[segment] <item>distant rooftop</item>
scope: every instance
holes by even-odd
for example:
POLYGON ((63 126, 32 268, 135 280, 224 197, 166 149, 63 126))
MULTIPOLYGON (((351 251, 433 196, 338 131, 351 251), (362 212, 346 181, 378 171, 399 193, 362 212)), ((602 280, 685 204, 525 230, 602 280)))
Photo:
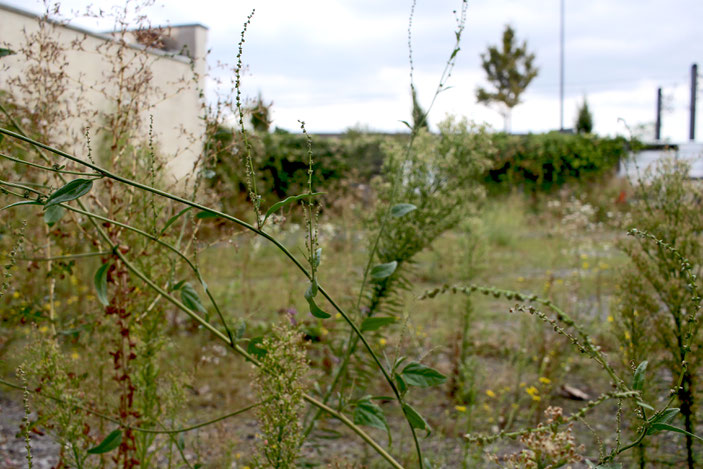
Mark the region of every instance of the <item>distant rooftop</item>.
MULTIPOLYGON (((199 23, 191 23, 187 24, 163 26, 155 26, 148 29, 140 29, 126 30, 134 35, 137 42, 128 44, 130 47, 141 50, 145 49, 152 53, 177 60, 181 61, 188 60, 187 54, 182 53, 182 47, 180 47, 165 33, 163 41, 153 37, 161 32, 178 30, 190 28, 202 28, 209 31, 209 28, 199 23), (155 46, 152 44, 160 44, 155 46)), ((109 31, 100 33, 59 21, 54 20, 49 17, 48 21, 56 25, 93 37, 109 41, 114 41, 113 31, 109 31)), ((0 1, 0 9, 27 17, 37 19, 43 16, 18 8, 8 5, 0 1)))

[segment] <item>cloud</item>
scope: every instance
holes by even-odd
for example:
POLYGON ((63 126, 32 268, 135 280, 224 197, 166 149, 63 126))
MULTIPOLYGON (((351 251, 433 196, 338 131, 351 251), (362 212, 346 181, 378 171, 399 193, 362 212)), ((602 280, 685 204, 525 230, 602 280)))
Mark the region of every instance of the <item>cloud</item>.
MULTIPOLYGON (((380 130, 400 130, 399 120, 409 117, 407 26, 410 2, 405 0, 363 0, 239 1, 235 2, 170 0, 149 10, 153 24, 199 22, 208 26, 213 61, 234 62, 242 24, 253 7, 257 9, 245 43, 244 60, 251 72, 244 77, 244 92, 253 97, 260 91, 266 100, 274 100, 273 116, 277 125, 296 130, 298 117, 307 119, 311 130, 342 130, 359 122, 380 130)), ((674 110, 665 117, 664 133, 674 139, 686 138, 688 68, 693 61, 703 64, 699 27, 703 4, 700 0, 646 0, 632 1, 592 0, 588 2, 566 1, 565 122, 570 127, 577 105, 585 94, 592 106, 597 132, 618 133, 617 116, 625 116, 634 123, 653 121, 656 86, 675 94, 674 110)), ((543 131, 559 126, 559 0, 478 0, 469 2, 468 21, 452 84, 455 88, 440 96, 429 121, 436 122, 446 112, 461 114, 503 128, 499 113, 475 103, 474 90, 484 79, 479 57, 488 44, 498 43, 505 24, 511 24, 535 54, 540 73, 513 114, 514 131, 543 131)), ((461 5, 459 0, 418 0, 413 27, 413 42, 415 74, 422 104, 427 104, 453 43, 455 22, 452 12, 461 5)), ((87 1, 63 0, 64 9, 81 8, 87 1)), ((100 30, 109 27, 93 20, 82 20, 81 24, 100 30)), ((24 0, 12 0, 8 3, 27 9, 24 0)))

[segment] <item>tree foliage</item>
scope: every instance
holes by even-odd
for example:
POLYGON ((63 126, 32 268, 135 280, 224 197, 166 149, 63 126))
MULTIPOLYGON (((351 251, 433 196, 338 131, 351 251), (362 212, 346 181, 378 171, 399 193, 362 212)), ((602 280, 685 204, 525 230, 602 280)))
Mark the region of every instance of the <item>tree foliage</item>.
POLYGON ((412 105, 412 112, 413 128, 417 130, 421 129, 421 128, 429 130, 429 125, 426 114, 425 110, 420 106, 417 96, 416 90, 413 86, 411 89, 412 105))
POLYGON ((583 103, 579 107, 577 112, 577 116, 575 125, 577 133, 591 133, 593 129, 593 117, 585 97, 584 98, 583 103))
POLYGON ((246 110, 249 112, 251 124, 254 130, 258 132, 268 132, 272 122, 270 116, 270 109, 273 103, 266 104, 260 94, 259 94, 256 101, 246 110))
POLYGON ((506 24, 502 39, 502 47, 496 46, 489 46, 487 52, 481 54, 482 66, 486 73, 488 79, 494 90, 488 90, 479 86, 476 91, 476 95, 478 103, 489 104, 495 103, 502 106, 501 112, 506 120, 507 125, 507 119, 513 107, 521 103, 520 97, 530 83, 538 75, 538 69, 533 64, 536 55, 528 52, 526 40, 518 45, 514 30, 506 24))

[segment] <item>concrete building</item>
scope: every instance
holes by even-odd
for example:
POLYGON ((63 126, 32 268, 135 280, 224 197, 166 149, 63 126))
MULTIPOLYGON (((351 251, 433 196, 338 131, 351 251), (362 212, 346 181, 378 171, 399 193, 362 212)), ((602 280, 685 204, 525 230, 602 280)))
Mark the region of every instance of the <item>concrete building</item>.
POLYGON ((19 105, 32 106, 32 87, 16 85, 27 75, 27 68, 31 65, 22 51, 32 47, 40 30, 51 35, 61 49, 63 65, 55 65, 67 90, 55 104, 66 108, 68 118, 51 124, 64 138, 59 143, 79 156, 85 153, 85 130, 88 126, 91 136, 100 135, 120 99, 123 104, 143 100, 139 106, 135 106, 139 114, 132 119, 139 124, 136 137, 144 142, 148 140, 150 116, 153 116, 153 136, 160 155, 167 161, 169 174, 178 180, 192 170, 192 163, 201 152, 204 134, 203 101, 206 71, 207 28, 199 24, 144 29, 100 34, 32 14, 0 3, 0 46, 18 53, 0 58, 0 91, 8 91, 19 105), (115 78, 119 71, 114 56, 118 52, 123 55, 122 60, 148 84, 130 96, 119 90, 115 78))

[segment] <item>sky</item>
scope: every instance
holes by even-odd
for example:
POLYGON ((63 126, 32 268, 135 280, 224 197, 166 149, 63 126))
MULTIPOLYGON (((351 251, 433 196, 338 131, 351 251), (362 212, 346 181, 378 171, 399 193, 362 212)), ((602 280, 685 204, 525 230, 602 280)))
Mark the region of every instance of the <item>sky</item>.
MULTIPOLYGON (((209 27, 210 64, 234 63, 242 25, 252 8, 257 8, 246 37, 243 59, 248 68, 243 80, 244 96, 255 97, 260 93, 266 102, 272 102, 272 125, 294 131, 302 119, 310 132, 340 132, 352 127, 381 131, 403 131, 411 109, 408 49, 408 22, 411 0, 239 0, 228 2, 217 0, 168 0, 154 3, 146 11, 153 25, 199 23, 209 27)), ((645 138, 653 136, 657 87, 663 87, 662 137, 675 143, 688 140, 691 64, 698 63, 703 70, 703 0, 565 0, 565 79, 564 128, 573 127, 578 107, 585 98, 594 117, 595 133, 611 135, 627 133, 621 119, 645 138)), ((559 32, 560 0, 469 0, 466 27, 454 70, 445 91, 438 96, 428 118, 432 126, 450 114, 503 129, 503 120, 498 110, 475 102, 476 87, 488 85, 479 57, 488 46, 499 43, 505 24, 513 27, 519 40, 527 41, 528 49, 535 54, 539 73, 522 97, 522 103, 512 110, 511 131, 520 133, 549 131, 560 127, 559 82, 559 32)), ((461 8, 461 0, 417 0, 412 35, 414 78, 420 104, 426 108, 432 100, 444 65, 452 51, 456 26, 454 11, 461 8)), ((699 77, 696 140, 703 141, 703 78, 699 77)), ((73 21, 75 25, 98 31, 110 30, 112 24, 84 18, 73 21)), ((34 12, 43 11, 40 3, 29 0, 0 0, 7 4, 34 12)), ((63 14, 84 10, 88 2, 80 0, 61 1, 63 14)), ((92 4, 104 9, 121 2, 101 0, 92 4)), ((217 92, 215 80, 209 82, 209 96, 217 92)))

